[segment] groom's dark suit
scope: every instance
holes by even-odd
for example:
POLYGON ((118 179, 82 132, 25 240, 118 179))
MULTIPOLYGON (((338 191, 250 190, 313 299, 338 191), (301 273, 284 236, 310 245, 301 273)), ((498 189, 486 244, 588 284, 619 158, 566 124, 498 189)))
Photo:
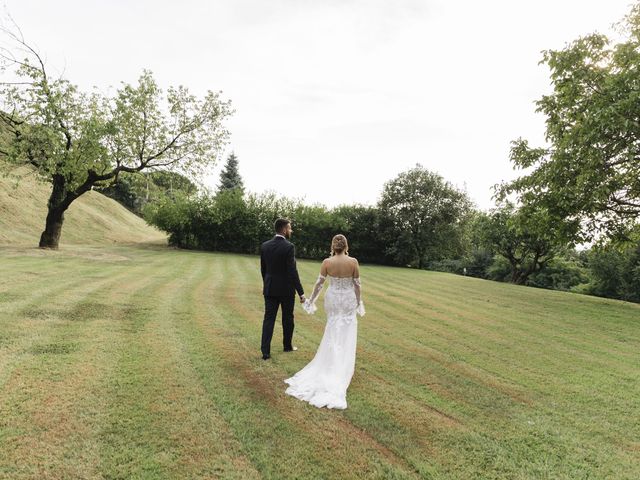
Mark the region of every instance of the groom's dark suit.
POLYGON ((265 301, 265 311, 263 325, 261 348, 263 356, 269 356, 275 321, 279 306, 282 306, 283 343, 285 351, 292 350, 292 339, 294 327, 294 317, 295 291, 300 295, 304 294, 296 266, 294 245, 282 236, 277 235, 272 239, 261 244, 261 270, 263 281, 263 293, 265 301))

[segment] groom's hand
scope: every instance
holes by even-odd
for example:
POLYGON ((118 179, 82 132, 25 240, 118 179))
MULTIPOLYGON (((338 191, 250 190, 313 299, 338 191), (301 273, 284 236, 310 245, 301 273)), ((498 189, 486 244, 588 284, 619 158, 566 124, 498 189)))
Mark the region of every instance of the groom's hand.
POLYGON ((304 295, 300 295, 299 300, 300 298, 300 303, 305 303, 306 299, 304 295))

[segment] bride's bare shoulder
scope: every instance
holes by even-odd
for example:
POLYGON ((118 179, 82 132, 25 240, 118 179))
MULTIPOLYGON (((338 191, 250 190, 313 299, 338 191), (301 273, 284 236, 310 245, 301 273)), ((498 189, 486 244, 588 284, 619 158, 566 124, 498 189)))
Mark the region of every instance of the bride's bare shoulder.
POLYGON ((357 259, 352 257, 352 264, 353 270, 352 275, 354 278, 358 278, 360 277, 359 266, 357 259))

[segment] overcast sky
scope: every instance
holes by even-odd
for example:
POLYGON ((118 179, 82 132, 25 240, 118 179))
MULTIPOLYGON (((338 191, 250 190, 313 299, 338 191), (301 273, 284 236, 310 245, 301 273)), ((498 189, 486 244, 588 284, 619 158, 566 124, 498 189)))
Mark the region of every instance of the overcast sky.
MULTIPOLYGON (((64 71, 66 78, 84 88, 118 86, 122 80, 134 84, 143 68, 152 70, 161 86, 184 84, 199 95, 208 90, 222 90, 224 98, 231 99, 236 112, 228 124, 232 134, 228 151, 235 150, 247 189, 256 192, 270 191, 332 206, 347 203, 375 204, 385 182, 419 162, 467 192, 480 208, 491 208, 492 185, 516 176, 508 160, 509 142, 521 136, 540 144, 544 138, 544 117, 535 113, 534 101, 549 90, 548 70, 539 64, 542 49, 558 49, 579 36, 596 31, 611 34, 611 26, 629 12, 629 0, 448 1, 444 0, 190 0, 174 1, 100 0, 5 0, 5 7, 22 29, 26 39, 44 54, 51 70, 64 71)), ((212 187, 217 183, 217 172, 209 181, 212 187)))

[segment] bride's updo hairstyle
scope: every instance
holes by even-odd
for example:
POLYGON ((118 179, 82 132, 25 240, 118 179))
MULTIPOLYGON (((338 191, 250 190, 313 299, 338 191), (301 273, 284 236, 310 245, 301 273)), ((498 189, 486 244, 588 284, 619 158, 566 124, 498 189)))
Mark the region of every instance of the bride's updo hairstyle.
POLYGON ((346 238, 343 234, 338 234, 333 237, 331 244, 331 254, 332 256, 336 254, 343 253, 348 256, 348 243, 346 238))

